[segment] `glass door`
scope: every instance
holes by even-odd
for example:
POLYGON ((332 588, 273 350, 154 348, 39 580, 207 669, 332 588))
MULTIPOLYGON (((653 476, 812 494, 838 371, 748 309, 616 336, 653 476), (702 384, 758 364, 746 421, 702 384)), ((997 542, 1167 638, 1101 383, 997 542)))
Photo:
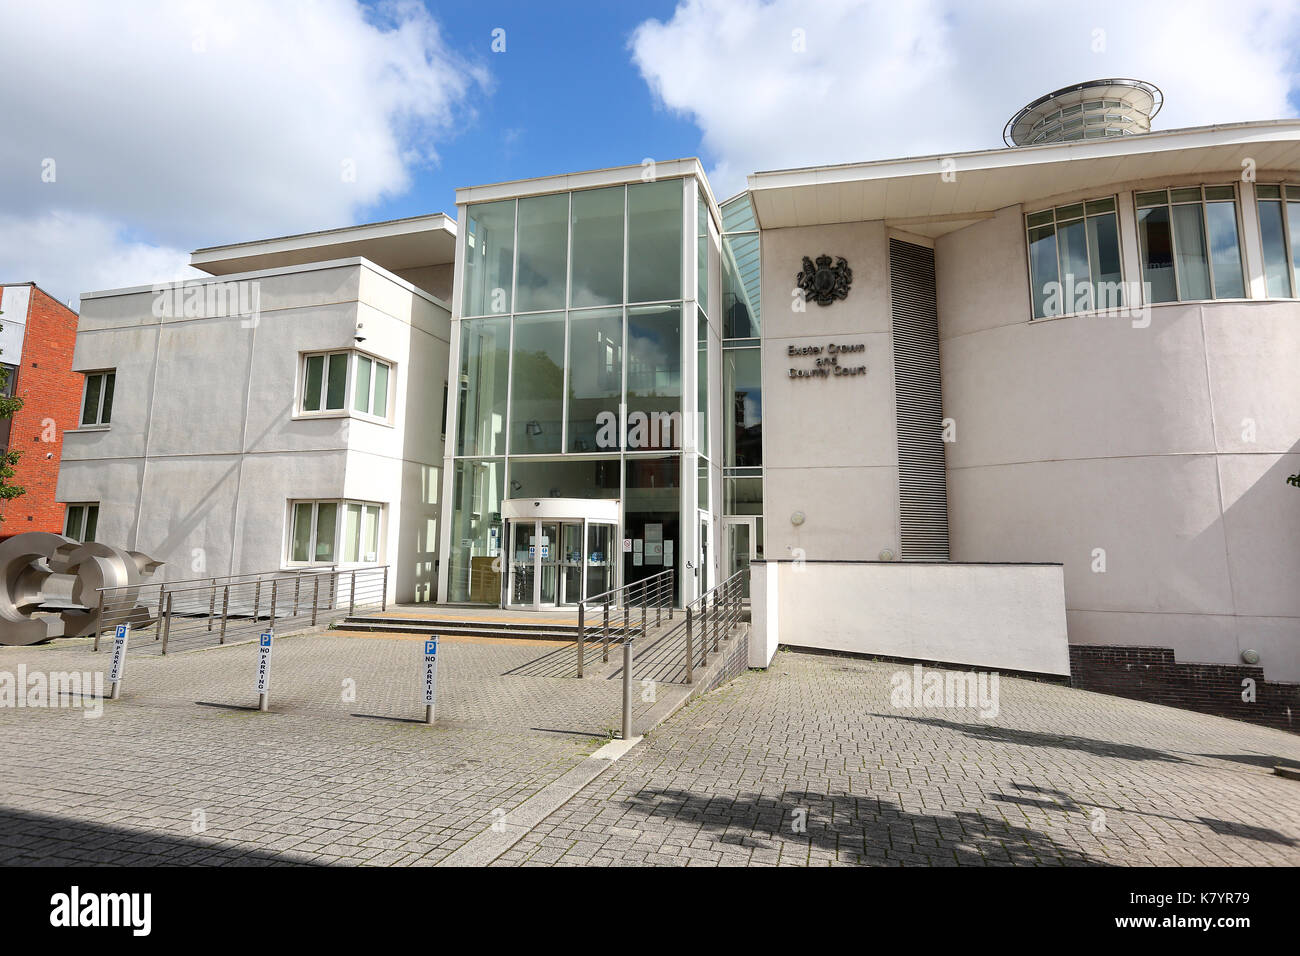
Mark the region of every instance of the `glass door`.
POLYGON ((707 512, 701 511, 697 513, 699 519, 698 538, 699 552, 696 564, 699 586, 699 593, 703 594, 716 585, 714 578, 714 545, 711 532, 711 518, 707 512))
POLYGON ((535 604, 536 564, 536 553, 537 522, 532 521, 512 521, 510 525, 511 543, 509 568, 510 574, 508 604, 518 606, 531 606, 535 604))
MULTIPOLYGON (((724 517, 727 548, 727 577, 739 571, 748 571, 751 561, 757 557, 757 517, 735 516, 724 517)), ((750 579, 747 573, 743 578, 742 593, 747 600, 750 596, 750 579)))
POLYGON ((554 606, 558 600, 560 555, 559 550, 560 541, 559 524, 552 522, 540 522, 536 549, 538 588, 537 606, 554 606))
POLYGON ((591 598, 602 594, 614 588, 614 560, 612 552, 615 542, 614 538, 615 526, 610 524, 596 523, 592 522, 587 524, 587 542, 586 597, 591 598))
POLYGON ((561 525, 560 542, 560 567, 561 565, 559 603, 565 605, 574 605, 582 599, 583 553, 583 526, 581 522, 566 522, 561 525))

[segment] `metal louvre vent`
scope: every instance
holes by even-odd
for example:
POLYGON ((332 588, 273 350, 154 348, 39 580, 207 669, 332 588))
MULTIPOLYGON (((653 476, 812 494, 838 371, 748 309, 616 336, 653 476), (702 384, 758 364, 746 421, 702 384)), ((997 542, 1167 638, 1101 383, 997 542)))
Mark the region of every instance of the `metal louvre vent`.
POLYGON ((890 242, 891 305, 896 391, 902 560, 949 560, 949 551, 944 444, 942 440, 942 411, 934 252, 929 248, 891 238, 890 242))

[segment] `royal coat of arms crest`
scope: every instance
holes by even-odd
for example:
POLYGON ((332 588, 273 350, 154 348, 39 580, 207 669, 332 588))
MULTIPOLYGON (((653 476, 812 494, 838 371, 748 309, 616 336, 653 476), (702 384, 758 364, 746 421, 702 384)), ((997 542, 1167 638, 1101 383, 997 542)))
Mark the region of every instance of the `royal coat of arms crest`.
POLYGON ((803 268, 796 278, 797 285, 804 293, 806 300, 815 300, 820 306, 827 306, 837 299, 846 299, 852 280, 852 273, 844 257, 836 257, 834 264, 831 256, 823 254, 818 256, 815 263, 807 256, 803 256, 803 268))

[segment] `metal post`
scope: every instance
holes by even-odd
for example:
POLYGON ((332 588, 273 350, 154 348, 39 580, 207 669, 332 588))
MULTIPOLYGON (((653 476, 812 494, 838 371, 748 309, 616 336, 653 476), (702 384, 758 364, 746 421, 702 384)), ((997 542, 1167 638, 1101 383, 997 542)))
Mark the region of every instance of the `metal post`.
POLYGON ((353 615, 355 607, 356 570, 354 569, 351 573, 351 578, 349 600, 349 618, 353 615))
POLYGON ((663 586, 663 580, 661 580, 656 589, 655 601, 656 609, 656 627, 660 626, 662 622, 662 608, 663 586))
POLYGON ((96 627, 94 639, 94 651, 99 651, 100 635, 104 622, 104 591, 99 591, 98 610, 96 620, 96 627))
POLYGON ((270 628, 273 633, 276 620, 277 608, 277 602, 278 580, 272 580, 272 604, 270 614, 270 628))
POLYGON ((173 594, 169 592, 166 598, 166 607, 164 623, 161 639, 161 653, 165 656, 167 652, 167 648, 170 632, 170 627, 172 614, 173 594))
POLYGON ((642 629, 641 634, 645 635, 647 631, 648 617, 648 588, 643 588, 641 605, 642 615, 642 622, 641 620, 642 629))
POLYGON ((709 634, 710 616, 708 612, 708 599, 706 594, 700 597, 699 616, 701 643, 701 666, 707 667, 709 648, 709 634))
POLYGON ((622 688, 623 696, 622 725, 621 729, 623 741, 629 740, 631 736, 632 676, 633 657, 632 640, 628 637, 624 643, 622 688))
POLYGON ((207 625, 207 629, 210 633, 213 628, 213 624, 215 613, 215 589, 216 577, 211 578, 211 587, 209 613, 209 619, 207 625))
POLYGON ((387 586, 389 570, 388 566, 386 564, 383 568, 383 581, 381 603, 381 611, 386 612, 387 586))
POLYGON ((692 613, 689 605, 686 609, 686 675, 685 680, 687 684, 693 684, 693 672, 694 668, 693 655, 693 626, 692 613))
POLYGON ((223 589, 222 619, 220 629, 219 643, 224 645, 228 617, 229 601, 229 583, 223 589))
POLYGON ((311 623, 314 628, 317 622, 317 615, 319 591, 319 575, 314 575, 312 609, 311 623))
POLYGON ((253 613, 253 620, 255 627, 260 617, 260 596, 261 582, 260 577, 256 580, 255 591, 255 597, 253 613))
POLYGON ((630 627, 630 607, 629 602, 625 596, 624 609, 623 632, 624 639, 626 640, 630 639, 631 634, 630 627))
POLYGON ((299 612, 301 577, 301 572, 298 572, 295 576, 294 603, 292 616, 297 617, 299 612))
POLYGON ((337 598, 337 593, 338 573, 332 565, 330 569, 331 579, 331 591, 329 608, 332 610, 335 606, 337 598))
POLYGON ((603 605, 603 662, 607 663, 609 659, 610 625, 610 606, 609 599, 607 596, 603 605))
POLYGON ((165 587, 161 583, 159 586, 159 596, 158 609, 155 621, 155 641, 159 640, 161 636, 164 609, 165 587))
POLYGON ((670 623, 673 619, 675 600, 675 571, 670 571, 668 586, 668 616, 670 623))
POLYGON ((579 601, 578 608, 578 631, 577 654, 577 677, 581 679, 584 675, 585 626, 585 604, 579 601))
POLYGON ((714 620, 713 637, 713 649, 715 653, 719 651, 719 634, 722 622, 722 615, 720 603, 721 599, 721 595, 715 590, 713 601, 714 620))

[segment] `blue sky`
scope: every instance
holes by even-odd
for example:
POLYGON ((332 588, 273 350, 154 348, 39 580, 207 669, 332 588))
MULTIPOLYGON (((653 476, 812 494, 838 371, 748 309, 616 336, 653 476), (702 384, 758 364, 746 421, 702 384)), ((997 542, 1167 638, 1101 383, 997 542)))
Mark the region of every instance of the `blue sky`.
POLYGON ((454 209, 456 187, 698 155, 719 199, 743 188, 754 171, 999 147, 1003 122, 1029 99, 1068 84, 1099 77, 1133 77, 1156 82, 1167 96, 1155 129, 1296 116, 1299 101, 1300 5, 1296 0, 977 0, 649 0, 645 2, 398 0, 0 0, 0 117, 0 281, 35 281, 67 301, 86 291, 152 284, 193 275, 187 260, 195 248, 454 209), (491 49, 495 29, 505 30, 505 53, 491 49))
POLYGON ((639 164, 647 156, 659 159, 698 155, 701 133, 689 119, 658 106, 632 60, 627 44, 634 28, 648 18, 670 18, 676 3, 664 1, 627 3, 515 2, 505 3, 426 3, 453 47, 484 64, 492 73, 492 88, 474 100, 476 116, 439 146, 441 164, 420 169, 412 192, 377 205, 368 211, 377 220, 444 210, 454 214, 454 189, 460 187, 619 165, 639 164), (491 52, 492 30, 505 29, 506 52, 491 52))

